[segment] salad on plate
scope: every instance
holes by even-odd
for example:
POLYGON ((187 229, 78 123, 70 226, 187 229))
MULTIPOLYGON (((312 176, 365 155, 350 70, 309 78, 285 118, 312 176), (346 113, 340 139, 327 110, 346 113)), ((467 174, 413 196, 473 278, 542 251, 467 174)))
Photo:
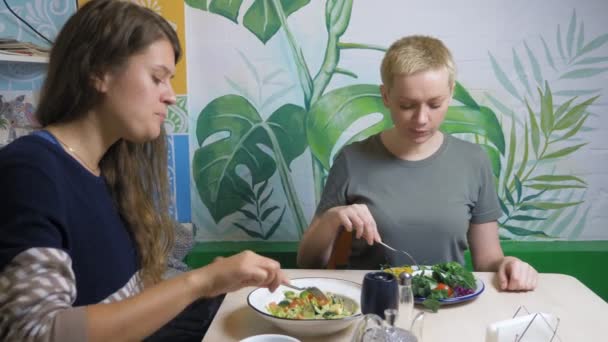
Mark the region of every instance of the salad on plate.
POLYGON ((438 310, 441 304, 446 304, 455 303, 471 299, 483 291, 483 283, 474 277, 473 273, 465 269, 462 265, 457 262, 449 262, 445 263, 441 263, 430 266, 413 267, 407 266, 383 268, 384 271, 395 274, 397 276, 403 272, 407 272, 412 274, 412 289, 414 297, 417 303, 421 303, 427 308, 434 312, 438 310))
POLYGON ((351 303, 347 302, 348 298, 328 292, 324 292, 328 300, 317 299, 313 294, 306 290, 298 294, 293 291, 284 291, 285 298, 278 303, 274 302, 270 302, 267 307, 268 312, 275 317, 293 319, 339 319, 353 315, 356 310, 351 303))

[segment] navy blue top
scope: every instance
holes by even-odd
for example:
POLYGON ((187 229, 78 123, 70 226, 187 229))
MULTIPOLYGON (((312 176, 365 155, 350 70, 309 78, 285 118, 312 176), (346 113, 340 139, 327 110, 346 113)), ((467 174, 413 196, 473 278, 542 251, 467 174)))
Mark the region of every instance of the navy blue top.
POLYGON ((75 274, 77 297, 74 306, 98 303, 123 287, 139 269, 135 244, 113 201, 104 178, 93 175, 66 152, 49 132, 42 131, 20 138, 0 150, 0 272, 18 254, 30 248, 41 247, 62 249, 72 258, 72 268, 75 274))

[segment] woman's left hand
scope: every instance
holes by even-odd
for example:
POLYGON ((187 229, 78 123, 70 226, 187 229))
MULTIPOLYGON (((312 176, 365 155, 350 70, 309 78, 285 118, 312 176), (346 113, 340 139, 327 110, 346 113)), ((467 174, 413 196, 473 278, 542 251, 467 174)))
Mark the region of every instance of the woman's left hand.
POLYGON ((534 290, 536 287, 538 279, 538 273, 532 266, 518 258, 507 256, 502 261, 497 272, 499 287, 501 290, 514 291, 523 291, 534 290))

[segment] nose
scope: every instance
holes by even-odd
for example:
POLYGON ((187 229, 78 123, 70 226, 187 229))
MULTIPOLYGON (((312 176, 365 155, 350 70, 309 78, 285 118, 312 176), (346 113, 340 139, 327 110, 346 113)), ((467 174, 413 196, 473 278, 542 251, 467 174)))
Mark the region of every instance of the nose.
POLYGON ((429 122, 429 109, 427 106, 423 105, 418 108, 418 109, 415 114, 414 121, 421 126, 429 122))
POLYGON ((163 95, 162 100, 162 101, 168 105, 172 105, 176 103, 176 96, 172 86, 171 82, 168 82, 168 86, 167 89, 163 95))

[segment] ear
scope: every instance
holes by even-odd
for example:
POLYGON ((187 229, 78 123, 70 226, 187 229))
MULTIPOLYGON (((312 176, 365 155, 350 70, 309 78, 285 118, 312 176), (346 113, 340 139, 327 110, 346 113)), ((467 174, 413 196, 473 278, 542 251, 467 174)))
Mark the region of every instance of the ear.
POLYGON ((111 77, 108 72, 98 72, 100 73, 96 73, 91 76, 91 81, 94 88, 100 93, 105 93, 108 91, 109 87, 110 79, 111 77))
POLYGON ((383 84, 381 85, 380 86, 380 91, 382 96, 383 102, 385 107, 389 108, 389 89, 383 84))

